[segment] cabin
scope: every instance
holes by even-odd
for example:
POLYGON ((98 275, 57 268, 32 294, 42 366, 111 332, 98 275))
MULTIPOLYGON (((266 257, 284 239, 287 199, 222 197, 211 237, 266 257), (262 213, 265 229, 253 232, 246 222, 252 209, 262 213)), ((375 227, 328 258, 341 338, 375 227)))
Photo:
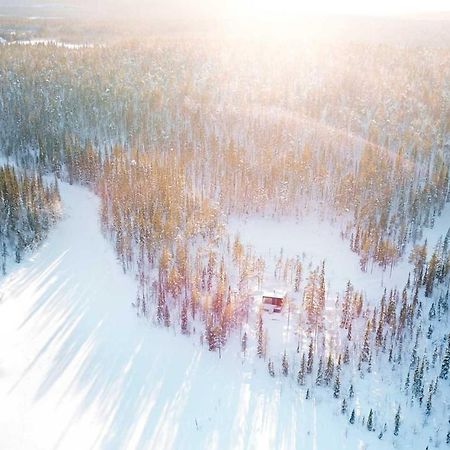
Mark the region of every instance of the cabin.
POLYGON ((268 312, 272 313, 277 312, 275 313, 280 313, 283 307, 286 300, 286 292, 282 291, 278 291, 274 290, 275 291, 268 291, 263 294, 262 301, 263 309, 268 312))

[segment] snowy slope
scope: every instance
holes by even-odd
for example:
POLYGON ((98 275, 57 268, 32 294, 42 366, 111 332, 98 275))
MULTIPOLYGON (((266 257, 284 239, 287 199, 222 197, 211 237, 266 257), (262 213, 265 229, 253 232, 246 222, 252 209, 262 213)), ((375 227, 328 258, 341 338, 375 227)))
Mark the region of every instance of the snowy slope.
POLYGON ((392 448, 392 440, 381 441, 361 427, 349 425, 346 417, 338 415, 339 401, 320 401, 320 391, 315 400, 304 400, 305 392, 291 379, 270 378, 261 361, 250 358, 244 362, 233 344, 221 358, 200 346, 196 337, 188 338, 157 328, 137 317, 130 305, 135 295, 135 281, 122 273, 111 246, 101 235, 97 219, 98 200, 92 194, 80 188, 62 184, 61 189, 66 217, 54 230, 40 250, 0 281, 0 448, 9 449, 168 448, 184 449, 269 448, 335 449, 392 448))

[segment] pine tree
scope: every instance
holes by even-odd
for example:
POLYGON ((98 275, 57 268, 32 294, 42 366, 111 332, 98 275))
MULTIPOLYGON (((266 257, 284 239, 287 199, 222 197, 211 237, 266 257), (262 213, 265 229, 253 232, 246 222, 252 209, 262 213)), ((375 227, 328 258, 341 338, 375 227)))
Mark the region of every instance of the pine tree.
POLYGON ((215 272, 216 260, 216 254, 210 250, 208 258, 207 273, 208 277, 207 278, 207 291, 211 293, 212 285, 212 280, 214 276, 215 272))
POLYGON ((166 327, 170 327, 170 315, 167 303, 164 303, 163 315, 164 325, 166 327))
POLYGON ((361 362, 368 362, 370 354, 369 336, 370 328, 370 319, 367 323, 366 328, 364 339, 363 347, 360 358, 361 362))
POLYGON ((285 376, 287 376, 289 371, 289 365, 287 357, 286 351, 285 351, 282 358, 282 374, 285 376))
POLYGON ((161 286, 161 284, 158 288, 157 297, 158 297, 157 308, 157 319, 159 324, 163 323, 164 307, 165 303, 164 292, 161 286))
POLYGON ((332 379, 334 371, 334 363, 331 354, 329 354, 327 361, 327 365, 326 365, 324 377, 325 383, 327 385, 329 385, 332 379))
POLYGON ((363 303, 362 294, 356 294, 354 298, 354 309, 357 316, 358 317, 360 317, 362 311, 363 303))
POLYGON ((212 320, 213 319, 209 318, 206 325, 206 338, 208 345, 209 352, 210 351, 215 351, 217 347, 217 339, 216 330, 214 326, 213 325, 212 320))
POLYGON ((399 332, 402 332, 406 323, 407 318, 408 314, 408 303, 407 288, 405 288, 402 292, 402 304, 400 312, 398 328, 399 328, 399 332))
POLYGON ((273 377, 275 376, 275 374, 273 362, 269 359, 268 366, 268 371, 270 376, 273 377))
POLYGON ((395 416, 394 425, 394 435, 397 436, 398 436, 400 427, 400 423, 401 417, 400 418, 401 410, 400 406, 399 406, 395 416))
POLYGON ((444 356, 441 367, 441 369, 439 377, 442 379, 447 379, 448 377, 449 370, 450 366, 450 334, 447 339, 448 343, 444 356))
POLYGON ((301 278, 302 270, 302 266, 299 260, 297 259, 295 267, 295 271, 294 290, 295 292, 299 292, 300 288, 301 278))
POLYGON ((435 305, 433 302, 432 304, 429 311, 428 317, 430 321, 434 319, 436 315, 435 305))
POLYGON ((6 261, 8 254, 6 244, 4 241, 2 244, 2 274, 5 275, 6 275, 6 261))
POLYGON ((325 308, 326 299, 325 276, 325 261, 322 262, 321 271, 319 277, 319 283, 317 295, 317 299, 315 308, 316 322, 320 328, 323 326, 323 316, 325 308))
POLYGON ((302 357, 300 368, 298 372, 297 379, 298 384, 300 385, 304 385, 305 381, 305 355, 303 352, 302 357))
POLYGON ((426 297, 430 297, 433 291, 433 288, 435 280, 437 269, 439 264, 439 260, 436 251, 434 251, 428 265, 427 270, 427 275, 425 281, 425 295, 426 297))
POLYGON ((369 431, 373 431, 373 411, 371 408, 370 410, 367 422, 367 428, 369 431))
MULTIPOLYGON (((350 311, 351 301, 353 290, 353 288, 350 282, 348 280, 347 284, 342 305, 341 314, 341 325, 340 323, 341 328, 348 328, 348 326, 351 326, 350 317, 350 311)), ((351 340, 351 330, 349 333, 350 336, 349 340, 351 340)))
POLYGON ((345 398, 343 398, 341 405, 341 413, 344 414, 347 412, 347 402, 345 398))
POLYGON ((22 248, 20 243, 19 242, 16 244, 15 255, 15 261, 16 263, 20 263, 21 262, 22 254, 22 248))
POLYGON ((338 398, 340 394, 340 380, 339 373, 338 373, 335 380, 333 393, 334 397, 334 398, 338 398))
POLYGON ((262 315, 260 312, 258 317, 257 338, 257 354, 259 358, 263 358, 264 356, 264 339, 263 322, 262 315))
POLYGON ((307 373, 310 374, 312 373, 314 357, 313 348, 313 343, 311 339, 309 346, 308 354, 307 369, 307 373))
POLYGON ((375 342, 378 347, 379 347, 382 345, 383 341, 383 328, 382 326, 383 324, 382 320, 380 320, 376 331, 376 337, 375 342))
POLYGON ((425 413, 428 417, 431 413, 432 405, 432 393, 430 390, 428 397, 426 405, 426 409, 425 413))
POLYGON ((188 322, 187 307, 187 303, 185 300, 182 304, 181 315, 181 321, 180 325, 182 334, 188 334, 188 322))
POLYGON ((307 283, 304 290, 304 296, 303 303, 305 311, 307 315, 307 319, 309 324, 313 325, 317 324, 317 279, 318 275, 317 273, 317 269, 313 270, 315 271, 310 272, 307 283))
POLYGON ((408 371, 407 377, 405 382, 405 386, 404 388, 406 393, 407 393, 410 385, 410 372, 408 371))
POLYGON ((425 242, 423 246, 417 244, 413 249, 409 257, 409 262, 414 265, 414 280, 417 281, 422 279, 423 271, 424 266, 426 261, 427 249, 426 250, 427 243, 425 242))
POLYGON ((349 421, 350 424, 354 424, 355 420, 355 410, 353 409, 351 413, 351 415, 349 421))
POLYGON ((322 356, 319 361, 319 364, 316 379, 316 385, 320 386, 322 384, 323 380, 323 373, 322 364, 323 366, 322 360, 322 356))
POLYGON ((344 352, 343 362, 344 364, 348 364, 350 360, 350 358, 349 349, 347 345, 344 352))
POLYGON ((248 337, 246 332, 245 331, 242 337, 241 344, 241 350, 245 358, 246 355, 247 345, 247 343, 248 337))
POLYGON ((416 397, 420 399, 422 398, 423 390, 423 383, 424 367, 424 363, 423 359, 421 364, 418 363, 414 372, 413 379, 412 391, 415 396, 416 397))

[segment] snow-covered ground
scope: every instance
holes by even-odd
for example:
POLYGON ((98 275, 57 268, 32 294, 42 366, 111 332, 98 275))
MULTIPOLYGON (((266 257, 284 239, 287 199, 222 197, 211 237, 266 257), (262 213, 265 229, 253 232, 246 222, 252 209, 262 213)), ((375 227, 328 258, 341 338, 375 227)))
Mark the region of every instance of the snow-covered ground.
POLYGON ((110 245, 101 234, 97 216, 98 198, 82 188, 61 184, 61 191, 66 217, 56 226, 43 246, 26 261, 12 269, 0 282, 0 449, 87 449, 91 448, 200 449, 312 449, 319 450, 342 449, 390 449, 393 445, 390 437, 382 441, 359 425, 349 425, 347 416, 339 415, 340 402, 318 392, 313 400, 305 400, 305 391, 296 385, 295 378, 269 377, 264 362, 253 358, 254 349, 249 349, 249 357, 243 361, 236 345, 229 345, 221 358, 200 346, 196 337, 183 337, 171 330, 160 329, 137 317, 131 303, 135 297, 136 284, 132 277, 123 274, 110 245))
MULTIPOLYGON (((284 257, 294 258, 299 257, 304 267, 303 279, 311 267, 319 266, 324 259, 326 267, 326 277, 328 285, 328 295, 332 297, 344 291, 346 285, 349 279, 357 290, 364 293, 368 301, 378 303, 385 289, 397 288, 401 290, 407 282, 408 273, 412 270, 407 258, 414 244, 409 244, 402 259, 393 268, 391 272, 390 268, 383 270, 380 266, 370 264, 366 273, 360 270, 359 255, 351 251, 349 242, 341 237, 339 224, 333 225, 327 221, 313 216, 307 216, 300 220, 293 218, 274 218, 270 216, 264 217, 251 217, 244 220, 234 217, 228 221, 228 230, 233 235, 238 235, 243 244, 251 246, 257 255, 263 256, 266 263, 266 269, 265 280, 269 285, 273 284, 273 273, 275 265, 282 250, 284 257)), ((450 206, 446 205, 441 215, 436 218, 433 228, 424 230, 422 239, 415 244, 422 244, 427 239, 428 256, 430 256, 439 238, 448 232, 450 225, 450 206)))

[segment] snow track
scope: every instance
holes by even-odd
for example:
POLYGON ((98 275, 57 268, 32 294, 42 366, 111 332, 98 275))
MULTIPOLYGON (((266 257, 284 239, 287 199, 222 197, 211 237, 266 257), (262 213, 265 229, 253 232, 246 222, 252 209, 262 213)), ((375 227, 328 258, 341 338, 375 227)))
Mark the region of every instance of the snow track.
POLYGON ((137 317, 131 305, 135 298, 136 285, 132 277, 124 275, 115 257, 112 246, 101 234, 98 219, 98 198, 82 188, 61 184, 65 217, 54 229, 43 246, 26 261, 14 267, 0 283, 0 448, 5 449, 202 449, 333 449, 392 448, 392 441, 380 441, 361 427, 348 425, 346 416, 339 415, 340 401, 322 400, 319 391, 314 402, 305 400, 305 392, 296 385, 293 378, 270 378, 263 362, 251 358, 243 362, 235 344, 230 346, 221 359, 200 346, 197 335, 187 339, 171 330, 160 329, 137 317))

